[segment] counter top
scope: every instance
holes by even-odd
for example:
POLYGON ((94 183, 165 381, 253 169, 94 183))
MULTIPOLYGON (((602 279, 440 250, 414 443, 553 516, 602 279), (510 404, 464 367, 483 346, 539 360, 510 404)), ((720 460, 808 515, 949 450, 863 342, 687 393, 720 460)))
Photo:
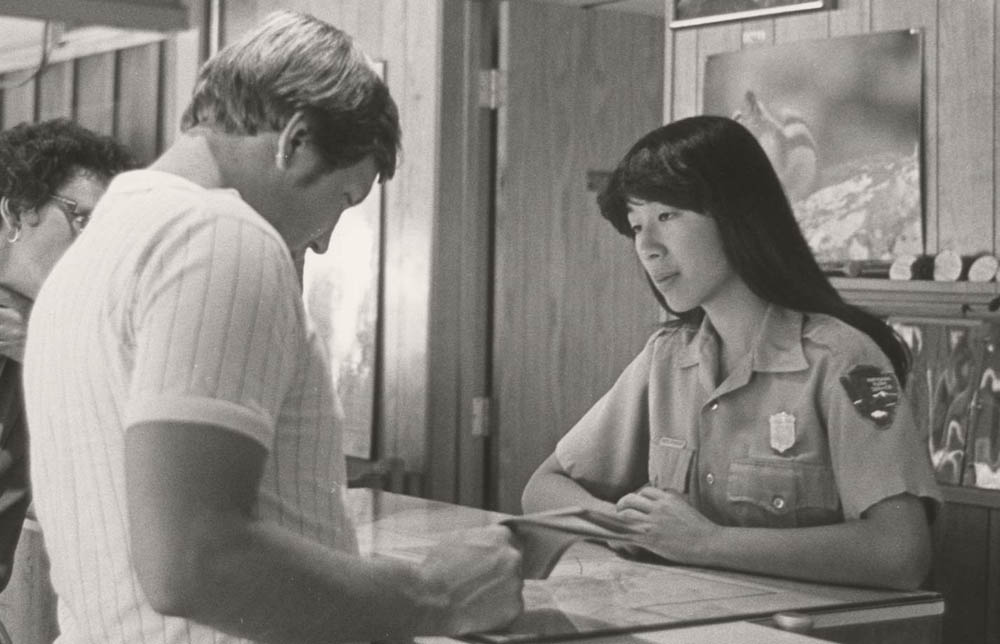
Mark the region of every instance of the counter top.
MULTIPOLYGON (((938 624, 944 608, 940 595, 927 591, 909 592, 814 584, 778 578, 623 558, 602 544, 579 542, 568 549, 547 579, 525 581, 525 613, 505 631, 472 635, 467 640, 500 644, 543 641, 560 641, 607 637, 643 633, 643 640, 630 637, 627 641, 694 641, 687 637, 682 640, 644 639, 653 632, 709 627, 722 628, 727 624, 749 621, 768 623, 775 613, 786 611, 804 612, 813 617, 817 627, 834 627, 854 621, 923 620, 938 624)), ((489 525, 508 515, 368 489, 351 489, 347 494, 349 508, 354 520, 362 552, 419 561, 433 544, 453 532, 489 525)))

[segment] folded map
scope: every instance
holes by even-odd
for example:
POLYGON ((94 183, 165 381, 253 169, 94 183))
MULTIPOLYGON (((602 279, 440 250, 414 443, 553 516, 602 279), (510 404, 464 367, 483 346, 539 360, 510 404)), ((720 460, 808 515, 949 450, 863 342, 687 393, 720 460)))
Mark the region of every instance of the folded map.
POLYGON ((565 550, 576 541, 588 539, 593 540, 631 543, 643 532, 637 525, 614 515, 576 507, 569 507, 555 510, 510 517, 499 521, 514 531, 522 551, 522 572, 525 579, 543 579, 547 577, 565 550))

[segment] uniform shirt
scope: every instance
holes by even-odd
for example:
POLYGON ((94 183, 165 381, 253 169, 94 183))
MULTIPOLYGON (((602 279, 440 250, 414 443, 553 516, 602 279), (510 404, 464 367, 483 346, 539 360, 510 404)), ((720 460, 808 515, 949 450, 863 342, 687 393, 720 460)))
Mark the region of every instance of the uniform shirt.
POLYGON ((771 305, 749 353, 720 384, 717 379, 718 339, 707 316, 700 328, 673 323, 655 333, 613 386, 558 443, 555 455, 565 471, 597 497, 612 501, 647 484, 688 494, 693 505, 716 524, 755 527, 789 527, 827 524, 858 518, 869 506, 902 492, 940 501, 927 453, 886 356, 867 335, 831 316, 800 313, 771 305))
POLYGON ((136 424, 155 421, 205 423, 257 440, 268 451, 256 512, 259 517, 333 548, 357 551, 354 535, 343 505, 344 461, 330 371, 318 339, 309 331, 291 255, 278 233, 231 190, 207 190, 174 175, 151 171, 136 171, 116 176, 86 229, 58 263, 43 286, 31 316, 25 373, 27 410, 32 431, 33 482, 36 508, 52 563, 52 581, 59 598, 60 642, 229 642, 234 640, 204 626, 156 613, 142 593, 130 554, 123 457, 125 433, 136 424))

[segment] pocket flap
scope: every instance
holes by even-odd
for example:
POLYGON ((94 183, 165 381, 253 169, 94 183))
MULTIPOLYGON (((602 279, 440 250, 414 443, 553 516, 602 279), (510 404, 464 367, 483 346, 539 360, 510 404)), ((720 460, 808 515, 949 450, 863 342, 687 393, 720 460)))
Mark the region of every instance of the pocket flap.
POLYGON ((727 491, 728 501, 751 503, 775 515, 783 515, 791 511, 815 508, 835 511, 840 506, 832 469, 825 465, 786 460, 762 459, 740 459, 731 463, 727 491))
POLYGON ((687 447, 685 441, 670 437, 657 437, 650 446, 649 468, 650 484, 662 490, 672 490, 681 493, 686 492, 686 484, 694 450, 687 447))

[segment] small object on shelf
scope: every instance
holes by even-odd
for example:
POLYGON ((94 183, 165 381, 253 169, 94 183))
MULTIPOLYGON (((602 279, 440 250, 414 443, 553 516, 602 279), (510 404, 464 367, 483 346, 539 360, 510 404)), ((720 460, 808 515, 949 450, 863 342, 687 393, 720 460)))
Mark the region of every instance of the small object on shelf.
POLYGON ((922 280, 929 280, 933 278, 934 274, 934 270, 935 258, 930 255, 917 255, 907 254, 898 256, 891 264, 889 270, 889 279, 899 281, 922 280))
POLYGON ((853 278, 888 278, 891 264, 882 260, 848 260, 846 261, 829 261, 820 263, 821 268, 826 276, 841 276, 853 278))
POLYGON ((961 279, 963 271, 963 261, 961 256, 955 251, 946 249, 938 253, 934 260, 933 279, 941 282, 958 281, 961 279))
POLYGON ((784 611, 773 614, 773 620, 776 626, 782 630, 802 634, 810 632, 814 626, 814 619, 810 616, 800 612, 794 611, 784 611))
POLYGON ((990 282, 995 278, 1000 267, 1000 262, 995 255, 984 253, 977 256, 972 256, 967 272, 967 279, 971 282, 990 282))

